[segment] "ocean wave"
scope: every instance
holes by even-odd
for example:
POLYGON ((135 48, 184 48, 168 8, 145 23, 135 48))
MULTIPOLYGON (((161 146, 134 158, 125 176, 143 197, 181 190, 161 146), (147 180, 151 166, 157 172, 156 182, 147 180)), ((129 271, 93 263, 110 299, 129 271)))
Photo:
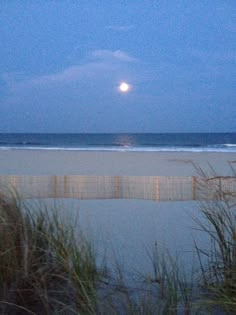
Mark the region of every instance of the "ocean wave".
POLYGON ((236 144, 223 144, 225 145, 201 146, 108 146, 91 146, 77 147, 55 146, 35 146, 37 145, 29 146, 0 146, 0 150, 8 150, 6 151, 15 150, 29 150, 52 151, 106 151, 129 152, 197 152, 236 152, 236 144))
POLYGON ((229 147, 236 147, 236 144, 224 144, 224 146, 229 147))

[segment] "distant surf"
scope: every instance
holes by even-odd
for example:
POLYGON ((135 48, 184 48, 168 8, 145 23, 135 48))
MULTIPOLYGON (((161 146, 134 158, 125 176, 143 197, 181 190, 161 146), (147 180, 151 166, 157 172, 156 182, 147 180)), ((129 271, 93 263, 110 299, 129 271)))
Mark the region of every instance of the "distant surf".
POLYGON ((93 151, 122 151, 145 152, 236 152, 236 133, 151 133, 137 133, 99 134, 24 134, 11 134, 0 134, 0 150, 46 150, 93 151))

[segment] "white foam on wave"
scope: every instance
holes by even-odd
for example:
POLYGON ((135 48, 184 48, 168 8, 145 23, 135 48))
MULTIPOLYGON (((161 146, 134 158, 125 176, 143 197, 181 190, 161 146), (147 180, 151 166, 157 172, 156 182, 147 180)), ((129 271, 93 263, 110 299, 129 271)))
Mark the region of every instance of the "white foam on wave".
POLYGON ((224 146, 229 147, 236 147, 236 144, 224 144, 224 146))
POLYGON ((23 146, 25 147, 17 146, 0 146, 0 150, 8 150, 6 151, 15 150, 29 150, 52 151, 100 151, 131 152, 194 152, 198 153, 205 152, 236 152, 236 144, 227 144, 229 145, 206 147, 150 147, 134 147, 130 146, 118 147, 114 146, 108 147, 103 147, 99 146, 95 147, 54 147, 32 146, 23 146))

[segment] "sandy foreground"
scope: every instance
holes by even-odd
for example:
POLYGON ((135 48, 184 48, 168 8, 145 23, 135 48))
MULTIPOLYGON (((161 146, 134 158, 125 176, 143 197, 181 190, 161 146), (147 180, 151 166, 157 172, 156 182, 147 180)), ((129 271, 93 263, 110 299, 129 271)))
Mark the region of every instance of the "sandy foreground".
MULTIPOLYGON (((180 256, 186 268, 191 269, 193 256, 193 239, 197 240, 201 247, 208 246, 208 241, 202 233, 196 233, 193 217, 198 217, 199 207, 198 202, 158 202, 147 200, 56 200, 60 205, 63 214, 79 215, 79 224, 88 236, 94 241, 98 256, 102 261, 105 254, 110 264, 119 262, 124 269, 136 271, 140 273, 152 273, 151 263, 146 254, 156 242, 161 250, 168 249, 172 255, 180 256)), ((218 175, 227 176, 233 175, 228 163, 236 166, 236 153, 187 153, 159 152, 141 152, 65 151, 21 150, 1 150, 0 155, 0 175, 108 175, 137 175, 182 176, 189 176, 196 175, 196 170, 192 164, 202 167, 205 171, 209 170, 210 164, 218 175)), ((55 200, 46 200, 50 204, 54 204, 55 200)))
POLYGON ((0 175, 18 175, 22 174, 27 175, 116 175, 143 175, 176 176, 187 176, 196 175, 196 170, 193 165, 199 166, 205 171, 209 171, 209 165, 213 168, 218 175, 226 176, 231 174, 229 163, 236 163, 236 153, 224 153, 206 152, 202 153, 180 152, 118 152, 96 151, 63 151, 23 150, 2 150, 0 153, 0 175))

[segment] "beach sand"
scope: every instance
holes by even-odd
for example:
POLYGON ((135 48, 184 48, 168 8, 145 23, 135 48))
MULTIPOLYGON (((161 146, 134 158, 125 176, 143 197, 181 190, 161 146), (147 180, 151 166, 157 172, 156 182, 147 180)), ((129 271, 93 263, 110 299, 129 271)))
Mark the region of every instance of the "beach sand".
MULTIPOLYGON (((144 200, 57 200, 64 214, 79 215, 79 224, 87 235, 93 239, 101 262, 105 254, 110 264, 117 261, 127 270, 132 270, 141 273, 151 273, 151 264, 146 253, 157 242, 159 249, 167 249, 174 255, 181 256, 184 265, 190 267, 193 256, 193 239, 197 238, 201 247, 208 246, 208 241, 204 235, 194 230, 195 224, 192 217, 198 217, 199 207, 198 202, 159 202, 144 200)), ((135 175, 186 176, 196 175, 196 170, 192 164, 202 167, 204 171, 209 171, 209 164, 218 175, 225 176, 233 175, 228 164, 236 160, 236 153, 230 153, 151 152, 135 152, 71 151, 15 150, 9 151, 3 149, 0 153, 0 175, 88 175, 135 175)), ((54 203, 54 200, 47 200, 47 203, 54 203)))
POLYGON ((19 150, 0 150, 0 175, 8 174, 17 175, 21 174, 28 175, 132 175, 136 176, 141 175, 148 175, 152 176, 156 175, 163 176, 187 176, 196 175, 196 170, 192 164, 202 167, 205 171, 209 170, 209 165, 213 168, 218 175, 226 176, 232 174, 229 166, 229 162, 236 161, 236 153, 224 153, 206 152, 202 153, 182 152, 119 152, 97 151, 73 151, 19 150))

